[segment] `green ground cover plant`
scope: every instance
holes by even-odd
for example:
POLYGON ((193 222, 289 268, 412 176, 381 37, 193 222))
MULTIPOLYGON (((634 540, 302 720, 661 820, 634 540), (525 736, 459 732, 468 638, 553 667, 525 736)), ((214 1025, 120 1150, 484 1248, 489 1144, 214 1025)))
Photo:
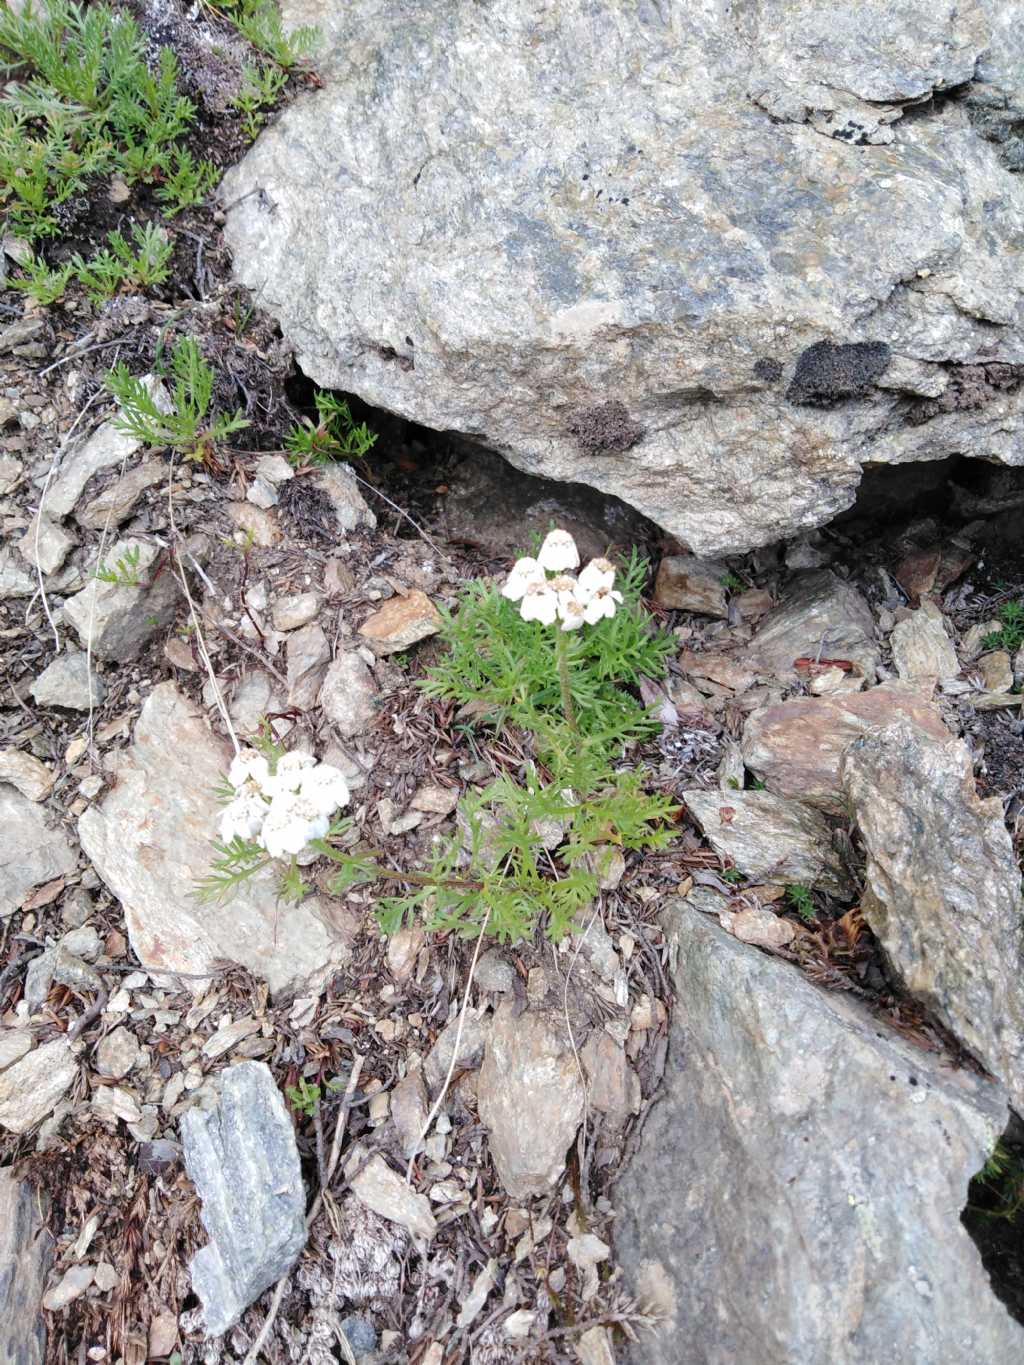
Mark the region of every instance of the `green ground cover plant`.
POLYGON ((231 770, 215 863, 199 891, 208 896, 223 897, 282 853, 281 821, 290 822, 283 846, 291 854, 282 876, 281 895, 296 899, 307 892, 298 862, 300 853, 316 854, 336 864, 327 888, 337 895, 364 883, 395 887, 376 901, 379 920, 387 933, 419 917, 427 928, 475 938, 486 932, 505 942, 529 937, 539 925, 556 942, 580 926, 612 857, 628 850, 663 848, 674 836, 675 807, 640 765, 621 763, 629 746, 655 732, 658 724, 632 691, 642 677, 661 678, 673 640, 655 630, 639 599, 647 567, 634 555, 615 588, 616 569, 605 560, 594 560, 576 578, 568 571, 580 563, 575 545, 565 532, 551 532, 537 556, 520 558, 503 586, 488 581, 469 584, 459 610, 446 615, 443 636, 448 651, 422 684, 428 696, 477 704, 483 726, 515 729, 528 750, 520 771, 502 773, 481 789, 468 789, 459 802, 455 832, 432 845, 424 867, 396 867, 385 850, 362 847, 351 821, 333 814, 349 800, 340 774, 306 755, 268 751, 265 735, 258 754, 240 754, 231 770), (315 789, 331 783, 333 810, 315 809, 315 789))
POLYGON ((377 435, 364 423, 355 423, 347 402, 326 391, 314 390, 314 403, 317 413, 317 421, 307 418, 295 425, 284 440, 290 461, 297 467, 328 464, 340 460, 352 460, 364 457, 376 443, 377 435))
POLYGON ((154 71, 146 63, 144 38, 133 17, 104 5, 79 5, 67 0, 45 0, 45 4, 29 4, 19 13, 0 9, 0 69, 7 82, 0 97, 0 203, 15 234, 33 240, 55 237, 63 232, 62 205, 87 188, 92 178, 117 172, 128 182, 161 183, 168 207, 173 210, 203 182, 210 186, 212 167, 196 165, 181 143, 195 117, 195 105, 178 90, 178 61, 169 47, 162 48, 154 71))
POLYGON ((1000 625, 999 630, 991 632, 984 637, 983 644, 984 649, 1003 649, 1012 654, 1024 646, 1024 601, 1007 601, 999 608, 997 615, 1000 625))
POLYGON ((148 446, 175 449, 186 459, 217 466, 217 445, 231 434, 250 425, 240 409, 230 414, 211 411, 215 373, 204 359, 195 338, 181 337, 174 344, 166 377, 171 385, 170 405, 165 412, 146 382, 130 373, 125 363, 119 363, 106 374, 106 386, 117 401, 120 411, 116 423, 119 429, 148 446))
POLYGON ((229 20, 257 51, 262 53, 286 72, 304 66, 320 41, 320 31, 314 26, 300 26, 287 35, 275 0, 208 0, 209 9, 229 20))

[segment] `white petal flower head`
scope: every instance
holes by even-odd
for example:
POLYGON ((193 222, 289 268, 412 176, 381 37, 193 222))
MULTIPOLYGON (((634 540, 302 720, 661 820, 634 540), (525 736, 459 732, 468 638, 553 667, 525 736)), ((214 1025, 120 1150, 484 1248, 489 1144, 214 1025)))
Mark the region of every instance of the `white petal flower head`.
POLYGON ((275 797, 284 792, 294 792, 299 789, 304 772, 315 765, 316 760, 312 755, 301 751, 293 751, 283 755, 278 759, 274 775, 268 777, 262 784, 262 789, 268 796, 275 797))
POLYGON ((220 833, 222 841, 228 845, 236 836, 248 842, 259 835, 270 807, 258 796, 252 793, 243 793, 237 797, 223 809, 220 819, 220 833))
POLYGON ((562 630, 574 629, 583 624, 583 603, 578 594, 577 580, 570 575, 560 575, 549 581, 548 587, 558 595, 558 618, 562 623, 562 630))
POLYGON ((343 773, 332 765, 321 763, 303 773, 299 792, 301 797, 311 802, 322 815, 330 817, 337 809, 349 804, 350 794, 347 782, 343 773))
POLYGON ((556 574, 577 568, 580 562, 579 554, 575 541, 570 533, 559 528, 548 533, 538 554, 538 562, 543 569, 556 574))
POLYGON ((520 608, 520 615, 524 621, 536 620, 545 625, 553 624, 558 614, 559 599, 557 594, 545 583, 531 585, 524 594, 520 608))
POLYGON ((599 588, 590 598, 585 605, 583 611, 584 618, 588 624, 594 624, 606 617, 614 617, 617 605, 623 601, 622 594, 615 590, 607 588, 599 588))
POLYGON ((302 852, 312 839, 323 837, 329 829, 329 817, 318 810, 312 801, 296 793, 282 792, 273 799, 266 817, 258 841, 271 857, 277 858, 302 852))
POLYGON ((615 568, 613 564, 606 559, 596 558, 591 560, 579 574, 578 583, 578 595, 583 600, 588 600, 596 592, 601 589, 611 590, 614 586, 615 568))
POLYGON ((258 787, 262 788, 269 775, 269 766, 266 758, 253 749, 242 749, 232 761, 228 773, 228 780, 231 786, 237 789, 251 781, 258 787))
POLYGON ((523 557, 516 561, 501 591, 502 595, 512 601, 519 601, 530 587, 544 584, 546 577, 545 572, 536 559, 529 557, 523 557))

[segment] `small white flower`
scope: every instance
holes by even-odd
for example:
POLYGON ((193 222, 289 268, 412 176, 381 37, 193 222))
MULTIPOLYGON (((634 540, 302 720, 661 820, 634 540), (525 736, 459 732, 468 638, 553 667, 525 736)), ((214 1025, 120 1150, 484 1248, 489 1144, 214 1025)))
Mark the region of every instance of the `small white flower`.
POLYGON ((530 586, 523 596, 520 608, 521 617, 525 621, 537 620, 546 625, 553 624, 558 614, 559 603, 558 594, 547 585, 538 583, 530 586))
POLYGON ((267 796, 274 797, 287 792, 295 792, 299 789, 304 772, 315 765, 316 760, 312 755, 301 751, 293 751, 283 755, 278 759, 274 775, 267 777, 262 783, 262 789, 267 796))
POLYGON ((584 601, 588 601, 593 594, 601 589, 612 590, 614 583, 616 569, 608 560, 601 558, 595 558, 590 561, 580 573, 578 579, 578 596, 584 601))
POLYGON ((588 624, 594 624, 606 617, 614 617, 616 610, 616 604, 621 603, 623 599, 621 593, 615 590, 602 587, 593 593, 583 608, 584 618, 588 624))
POLYGON ((251 780, 258 787, 262 787, 269 775, 269 766, 266 758, 253 749, 244 749, 239 752, 232 761, 228 773, 228 780, 231 786, 237 789, 242 787, 251 780))
POLYGON ((574 629, 583 624, 583 603, 577 594, 577 580, 570 575, 561 575, 549 581, 549 588, 558 595, 558 618, 562 622, 562 630, 574 629))
POLYGON ((501 591, 502 595, 511 601, 519 601, 531 587, 544 584, 546 579, 545 572, 536 559, 529 557, 523 557, 516 561, 501 591))
POLYGON ((222 841, 226 844, 230 843, 236 836, 248 841, 259 835, 269 809, 268 805, 255 794, 244 793, 237 797, 223 809, 220 819, 220 833, 222 841))
POLYGON ((282 792, 272 801, 258 839, 271 857, 278 858, 284 855, 300 854, 312 840, 325 836, 330 826, 329 817, 321 812, 313 801, 296 793, 282 792))
POLYGON ((538 562, 542 568, 553 573, 559 573, 579 567, 580 559, 576 543, 569 532, 556 528, 547 535, 538 554, 538 562))
POLYGON ((299 790, 301 797, 313 803, 322 815, 329 816, 337 809, 348 804, 350 799, 350 794, 347 782, 343 773, 332 765, 321 763, 303 773, 299 790))

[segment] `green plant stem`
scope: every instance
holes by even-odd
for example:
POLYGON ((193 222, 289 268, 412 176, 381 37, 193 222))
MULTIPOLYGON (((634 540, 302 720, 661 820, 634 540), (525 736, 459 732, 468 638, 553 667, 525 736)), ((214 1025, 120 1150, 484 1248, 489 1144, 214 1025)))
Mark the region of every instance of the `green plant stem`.
POLYGON ((568 657, 568 643, 565 633, 556 624, 555 649, 563 712, 568 726, 573 732, 579 733, 572 698, 568 657))

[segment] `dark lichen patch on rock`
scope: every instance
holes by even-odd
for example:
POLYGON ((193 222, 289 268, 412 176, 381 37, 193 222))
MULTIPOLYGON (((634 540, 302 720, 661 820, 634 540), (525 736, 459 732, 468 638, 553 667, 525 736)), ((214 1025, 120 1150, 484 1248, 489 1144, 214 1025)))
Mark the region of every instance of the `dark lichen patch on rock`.
POLYGON ((635 445, 645 434, 645 429, 631 419, 625 406, 620 400, 611 400, 602 404, 576 410, 567 424, 568 433, 575 437, 582 451, 589 455, 599 455, 625 451, 635 445))
POLYGON ((798 359, 793 379, 787 391, 787 397, 791 403, 810 406, 826 406, 865 395, 884 373, 890 361, 890 347, 885 342, 863 342, 842 344, 820 341, 807 348, 798 359))
POLYGON ((761 357, 754 363, 753 372, 755 377, 767 383, 776 383, 783 375, 783 366, 779 361, 771 357, 761 357))
POLYGON ((1024 365, 1001 362, 994 362, 985 364, 954 366, 949 368, 950 381, 944 392, 936 398, 922 401, 914 405, 910 415, 911 422, 922 423, 940 415, 980 409, 1000 395, 1017 391, 1024 383, 1024 365))

